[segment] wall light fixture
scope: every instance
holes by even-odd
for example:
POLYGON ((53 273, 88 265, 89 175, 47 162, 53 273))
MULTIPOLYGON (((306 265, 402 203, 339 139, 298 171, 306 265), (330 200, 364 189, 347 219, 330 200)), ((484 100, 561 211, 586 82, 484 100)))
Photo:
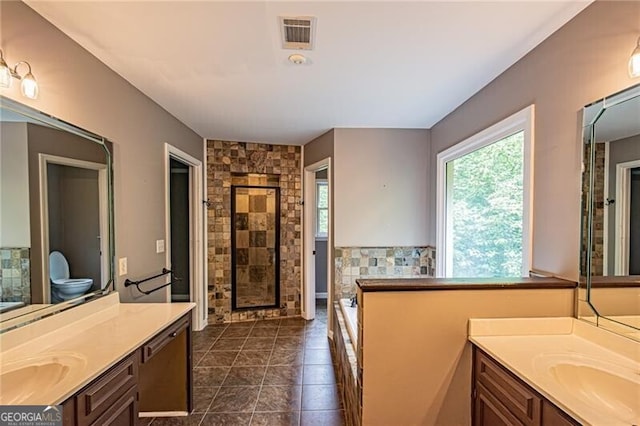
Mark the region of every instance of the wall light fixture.
POLYGON ((3 52, 0 48, 0 87, 5 88, 11 87, 13 77, 21 81, 21 91, 24 96, 31 99, 37 99, 39 92, 39 88, 36 80, 32 72, 30 64, 25 61, 21 61, 15 64, 13 68, 10 68, 7 64, 4 58, 3 52), (26 66, 26 73, 21 75, 17 70, 22 66, 26 66))
POLYGON ((628 66, 629 75, 633 78, 640 77, 640 38, 639 36, 636 46, 629 59, 628 66))

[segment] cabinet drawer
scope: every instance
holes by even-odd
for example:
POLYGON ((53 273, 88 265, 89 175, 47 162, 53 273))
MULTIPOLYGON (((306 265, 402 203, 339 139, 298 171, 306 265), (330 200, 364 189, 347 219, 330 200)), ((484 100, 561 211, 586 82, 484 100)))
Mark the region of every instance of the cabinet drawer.
POLYGON ((77 425, 82 426, 91 424, 133 387, 136 386, 138 379, 138 353, 136 352, 124 360, 119 363, 93 382, 87 387, 77 394, 76 401, 76 413, 77 425))
POLYGON ((476 380, 480 383, 500 401, 524 425, 536 425, 540 424, 541 410, 541 400, 537 394, 521 383, 507 371, 482 352, 478 350, 476 354, 474 367, 476 380))
POLYGON ((136 426, 138 422, 138 411, 137 407, 138 403, 138 394, 137 387, 133 387, 123 395, 96 420, 91 426, 136 426))
POLYGON ((477 393, 475 402, 474 417, 474 425, 508 426, 522 426, 522 424, 508 409, 480 384, 478 384, 476 390, 477 393))
POLYGON ((155 355, 167 344, 173 340, 176 336, 189 327, 190 319, 189 314, 187 314, 168 327, 147 343, 142 346, 142 362, 145 363, 155 355))

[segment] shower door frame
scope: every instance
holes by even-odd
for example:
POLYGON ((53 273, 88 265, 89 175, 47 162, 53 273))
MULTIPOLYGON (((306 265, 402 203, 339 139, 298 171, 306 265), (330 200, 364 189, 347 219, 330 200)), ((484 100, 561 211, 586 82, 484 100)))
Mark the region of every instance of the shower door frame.
POLYGON ((280 203, 281 197, 281 188, 278 186, 267 185, 263 186, 259 185, 231 185, 231 284, 231 311, 242 311, 266 309, 280 309, 280 251, 281 247, 280 243, 281 213, 280 203), (268 305, 260 305, 244 307, 238 307, 236 299, 237 294, 236 275, 237 260, 235 255, 236 251, 236 223, 235 219, 236 209, 236 188, 257 189, 273 189, 275 192, 275 239, 274 243, 275 249, 275 257, 274 261, 275 269, 274 273, 275 295, 275 303, 268 305))

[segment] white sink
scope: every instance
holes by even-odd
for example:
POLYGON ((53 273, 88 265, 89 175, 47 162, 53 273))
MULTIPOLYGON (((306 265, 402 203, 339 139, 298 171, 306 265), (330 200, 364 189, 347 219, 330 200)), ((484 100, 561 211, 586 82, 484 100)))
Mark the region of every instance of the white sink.
POLYGON ((625 424, 640 424, 640 368, 632 364, 616 363, 575 353, 563 353, 561 354, 542 354, 533 359, 535 369, 542 373, 550 380, 556 383, 566 392, 566 396, 572 398, 576 402, 597 413, 601 418, 625 424))
POLYGON ((54 353, 24 359, 14 362, 5 364, 0 372, 0 404, 4 405, 21 404, 36 392, 42 393, 43 389, 50 389, 65 382, 73 369, 82 369, 86 364, 86 360, 83 356, 73 353, 54 353))

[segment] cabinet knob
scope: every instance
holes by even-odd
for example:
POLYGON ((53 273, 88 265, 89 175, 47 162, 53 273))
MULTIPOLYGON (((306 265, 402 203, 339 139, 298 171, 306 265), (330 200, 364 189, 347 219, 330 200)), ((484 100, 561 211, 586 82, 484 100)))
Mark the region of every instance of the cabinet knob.
POLYGON ((170 336, 172 337, 176 337, 177 336, 177 332, 172 332, 170 336))

